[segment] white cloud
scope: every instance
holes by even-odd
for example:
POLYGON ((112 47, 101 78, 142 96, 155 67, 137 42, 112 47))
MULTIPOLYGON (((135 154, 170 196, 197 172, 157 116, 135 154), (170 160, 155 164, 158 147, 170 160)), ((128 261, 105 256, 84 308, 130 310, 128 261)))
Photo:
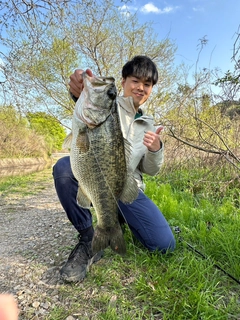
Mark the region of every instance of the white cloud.
POLYGON ((118 8, 118 9, 121 13, 122 14, 126 16, 130 16, 131 13, 137 11, 138 9, 137 7, 124 5, 118 8))
POLYGON ((160 9, 157 8, 154 4, 150 3, 149 3, 145 5, 142 7, 141 7, 140 11, 147 13, 153 12, 155 13, 159 13, 160 9))
POLYGON ((193 11, 198 12, 203 12, 204 10, 204 8, 199 6, 197 7, 193 7, 193 11))
POLYGON ((124 5, 120 7, 119 8, 120 12, 125 15, 130 15, 132 11, 133 12, 140 10, 140 12, 144 13, 145 14, 151 13, 160 14, 167 14, 179 8, 180 7, 171 7, 169 6, 162 9, 161 9, 157 7, 151 2, 150 2, 146 4, 139 9, 139 7, 134 6, 130 6, 124 5))
POLYGON ((139 8, 132 6, 122 5, 124 6, 119 7, 118 9, 123 12, 127 11, 131 12, 129 11, 135 11, 139 8))
MULTIPOLYGON (((140 8, 140 11, 147 14, 148 13, 165 14, 172 12, 174 9, 173 7, 166 7, 163 9, 161 9, 155 6, 153 3, 150 2, 146 4, 140 8)), ((176 9, 177 7, 174 8, 176 9)))

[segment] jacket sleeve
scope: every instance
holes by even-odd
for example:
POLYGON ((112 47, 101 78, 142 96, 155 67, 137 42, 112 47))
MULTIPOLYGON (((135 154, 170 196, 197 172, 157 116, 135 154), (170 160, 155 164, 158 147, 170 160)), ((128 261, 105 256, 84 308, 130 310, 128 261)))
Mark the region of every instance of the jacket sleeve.
POLYGON ((138 167, 139 167, 140 171, 149 175, 153 176, 157 174, 159 172, 164 160, 164 146, 162 143, 161 148, 159 151, 154 152, 147 150, 145 154, 141 160, 138 167))
POLYGON ((73 101, 75 102, 79 99, 77 98, 69 91, 70 96, 73 101))

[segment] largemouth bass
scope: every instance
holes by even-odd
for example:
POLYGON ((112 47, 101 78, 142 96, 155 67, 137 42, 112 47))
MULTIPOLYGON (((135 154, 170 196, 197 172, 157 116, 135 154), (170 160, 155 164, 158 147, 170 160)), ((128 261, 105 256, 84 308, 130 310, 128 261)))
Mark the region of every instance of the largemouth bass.
POLYGON ((72 123, 72 138, 70 154, 70 160, 73 173, 79 184, 77 199, 79 205, 84 208, 90 208, 91 203, 95 210, 97 218, 97 224, 92 242, 93 255, 109 246, 120 255, 126 253, 126 248, 121 227, 118 218, 118 199, 127 204, 132 202, 138 197, 138 189, 137 184, 132 174, 128 170, 128 165, 131 154, 131 147, 126 139, 123 138, 118 112, 116 100, 117 93, 114 78, 108 77, 90 77, 87 73, 83 73, 84 88, 75 106, 72 123))

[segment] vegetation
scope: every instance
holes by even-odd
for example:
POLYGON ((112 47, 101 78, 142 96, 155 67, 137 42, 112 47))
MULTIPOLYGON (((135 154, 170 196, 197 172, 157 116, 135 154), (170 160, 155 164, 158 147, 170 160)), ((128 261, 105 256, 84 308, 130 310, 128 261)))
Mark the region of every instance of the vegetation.
MULTIPOLYGON (((85 310, 94 319, 205 319, 240 319, 239 285, 213 265, 218 265, 236 278, 240 279, 239 259, 240 201, 239 197, 240 179, 240 156, 239 73, 240 33, 238 29, 233 47, 234 72, 226 71, 223 75, 213 70, 198 70, 197 63, 192 82, 188 83, 189 71, 186 65, 173 68, 176 45, 167 38, 158 41, 152 23, 140 24, 136 15, 122 14, 111 0, 103 1, 44 1, 8 1, 2 0, 0 4, 1 16, 0 38, 2 45, 0 55, 1 88, 0 95, 0 158, 38 156, 60 149, 65 133, 63 127, 71 128, 69 122, 74 106, 68 94, 68 78, 74 69, 80 67, 90 67, 95 74, 115 76, 119 93, 121 92, 120 79, 122 65, 135 54, 147 54, 157 63, 160 78, 147 107, 147 112, 153 115, 157 124, 164 124, 165 130, 166 163, 159 177, 147 178, 147 193, 162 210, 172 227, 179 226, 181 230, 176 251, 171 254, 163 255, 148 252, 135 242, 127 227, 125 235, 128 245, 127 255, 123 258, 106 250, 105 258, 91 268, 83 287, 78 285, 61 285, 61 298, 69 301, 69 309, 53 309, 47 320, 63 319, 72 314, 80 314, 83 320, 85 310), (210 91, 212 83, 220 89, 218 97, 210 91), (204 259, 190 248, 188 243, 208 257, 204 259)), ((13 178, 3 188, 5 194, 12 192, 14 184, 24 185, 24 177, 20 181, 13 178)), ((201 39, 200 54, 207 40, 201 39)), ((28 178, 27 185, 30 189, 32 178, 28 178)), ((15 188, 15 192, 21 193, 21 189, 15 188)))
MULTIPOLYGON (((127 244, 127 254, 123 257, 112 253, 110 249, 105 250, 105 257, 92 266, 83 283, 59 285, 58 290, 59 299, 66 301, 66 308, 57 308, 51 309, 45 319, 50 320, 65 320, 68 316, 73 315, 80 319, 147 319, 170 320, 189 319, 220 320, 239 319, 240 315, 239 292, 239 284, 215 266, 215 264, 239 281, 240 277, 240 267, 239 263, 240 253, 239 241, 240 219, 240 203, 238 182, 229 186, 223 197, 221 190, 217 190, 212 176, 211 182, 197 191, 193 188, 193 184, 198 181, 207 170, 175 170, 168 173, 165 167, 160 176, 146 179, 147 188, 146 192, 156 203, 164 213, 172 228, 178 226, 181 230, 180 235, 176 233, 177 247, 174 252, 163 255, 156 252, 150 253, 135 240, 126 226, 125 231, 125 237, 127 244), (191 249, 188 244, 205 256, 206 260, 191 249)), ((37 173, 30 176, 12 178, 0 185, 0 189, 5 197, 17 192, 19 196, 23 197, 33 193, 41 194, 41 188, 46 186, 47 177, 52 178, 49 170, 42 173, 37 173)), ((223 180, 228 173, 218 169, 223 180)), ((27 315, 23 315, 25 319, 31 319, 27 315)))
POLYGON ((31 156, 36 157, 46 154, 44 139, 40 136, 36 135, 36 133, 28 128, 27 119, 22 117, 12 106, 0 107, 0 131, 1 135, 0 146, 0 158, 6 158, 27 157, 31 156))
MULTIPOLYGON (((43 112, 50 117, 55 117, 57 123, 70 128, 70 121, 74 105, 69 96, 67 88, 69 76, 75 68, 89 66, 95 74, 115 77, 119 93, 121 92, 120 73, 122 66, 128 59, 137 54, 145 54, 151 57, 158 66, 159 74, 159 82, 156 87, 147 107, 147 111, 154 116, 157 124, 164 124, 166 132, 172 139, 171 144, 176 140, 195 149, 225 157, 235 166, 239 169, 239 150, 237 143, 239 136, 239 32, 236 33, 236 40, 233 45, 234 49, 233 60, 235 64, 235 72, 227 71, 223 77, 210 70, 198 70, 197 61, 192 83, 188 84, 189 72, 186 66, 174 67, 174 57, 176 50, 176 45, 167 38, 158 41, 157 35, 151 23, 141 24, 138 20, 138 16, 123 12, 116 6, 112 0, 104 1, 99 0, 90 2, 83 0, 79 2, 70 1, 61 3, 57 1, 48 2, 44 0, 28 3, 2 1, 0 5, 2 10, 2 22, 0 30, 1 41, 4 49, 0 53, 1 63, 0 67, 2 80, 0 84, 2 88, 1 98, 3 106, 5 102, 19 112, 21 117, 25 117, 29 114, 43 112), (213 83, 223 91, 217 98, 213 94, 210 86, 213 83)), ((200 42, 199 57, 207 41, 204 37, 200 42)), ((52 142, 48 135, 47 146, 49 154, 52 150, 52 142)), ((59 149, 60 141, 56 142, 56 135, 53 139, 59 149)), ((59 130, 59 141, 63 135, 59 130)))
POLYGON ((160 95, 164 97, 176 73, 172 67, 176 47, 168 38, 157 42, 155 32, 151 23, 140 24, 137 17, 121 13, 111 0, 105 1, 74 1, 64 2, 64 6, 58 6, 58 1, 49 4, 44 1, 34 1, 34 7, 26 8, 27 12, 24 14, 24 9, 15 12, 14 1, 11 10, 7 2, 5 9, 10 12, 6 17, 6 24, 2 23, 2 41, 7 54, 0 53, 3 62, 1 66, 2 76, 4 80, 1 84, 3 89, 3 99, 11 99, 11 104, 19 107, 22 112, 30 112, 42 110, 53 115, 63 124, 69 126, 67 120, 71 118, 74 105, 68 94, 67 86, 70 75, 76 67, 90 67, 95 74, 115 77, 117 86, 120 93, 121 69, 124 63, 136 54, 148 54, 159 66, 161 82, 158 89, 160 95), (43 7, 47 7, 45 15, 43 7))
MULTIPOLYGON (((174 56, 177 48, 174 42, 167 38, 159 40, 151 22, 142 25, 138 20, 138 16, 123 12, 116 6, 112 0, 104 1, 99 0, 90 2, 85 0, 79 2, 69 1, 53 1, 49 2, 44 0, 28 2, 14 0, 10 3, 4 0, 0 5, 2 10, 0 34, 3 48, 0 54, 0 63, 2 95, 0 97, 3 107, 12 105, 22 118, 34 113, 38 115, 45 113, 44 117, 46 121, 44 128, 49 127, 48 120, 55 118, 57 123, 70 128, 70 121, 74 105, 68 94, 68 79, 73 70, 79 66, 91 68, 95 74, 107 76, 114 76, 119 93, 121 92, 120 78, 122 65, 136 54, 145 54, 151 57, 158 66, 159 74, 159 82, 153 92, 146 111, 154 116, 157 124, 163 124, 167 135, 172 138, 169 143, 175 146, 176 140, 181 144, 190 146, 196 150, 225 157, 235 168, 239 169, 239 54, 239 32, 236 33, 236 39, 233 45, 233 60, 235 64, 234 72, 227 71, 223 76, 211 70, 199 70, 197 60, 192 83, 188 83, 189 73, 187 66, 174 67, 174 56), (211 87, 212 82, 223 91, 217 97, 212 93, 211 87)), ((49 128, 48 138, 44 137, 49 154, 55 148, 59 148, 63 133, 58 129, 59 138, 49 136, 54 133, 49 128)), ((207 42, 205 36, 200 42, 199 57, 207 42)), ((5 151, 10 147, 4 145, 5 151)))
POLYGON ((26 117, 24 117, 11 106, 0 106, 0 132, 1 136, 0 145, 0 158, 14 158, 37 157, 42 157, 49 156, 54 151, 61 150, 63 141, 66 136, 66 133, 63 127, 57 122, 55 118, 43 112, 33 113, 28 113, 26 117))
POLYGON ((26 116, 29 122, 30 128, 40 135, 44 137, 48 152, 50 154, 54 151, 62 149, 62 145, 64 140, 66 136, 66 132, 56 119, 56 118, 43 112, 30 113, 29 111, 26 116))

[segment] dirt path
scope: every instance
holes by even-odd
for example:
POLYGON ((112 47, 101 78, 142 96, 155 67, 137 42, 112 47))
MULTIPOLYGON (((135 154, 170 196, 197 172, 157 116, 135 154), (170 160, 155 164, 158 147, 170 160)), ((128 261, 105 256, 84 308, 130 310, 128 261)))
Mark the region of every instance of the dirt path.
POLYGON ((0 292, 9 292, 13 294, 18 301, 21 310, 20 319, 45 319, 52 309, 57 306, 63 306, 63 300, 61 302, 58 294, 62 284, 60 279, 58 271, 62 264, 69 254, 70 248, 76 241, 76 233, 67 218, 58 200, 53 184, 50 169, 47 178, 47 179, 37 185, 39 192, 35 195, 20 197, 15 195, 7 196, 1 195, 0 202, 0 292))

